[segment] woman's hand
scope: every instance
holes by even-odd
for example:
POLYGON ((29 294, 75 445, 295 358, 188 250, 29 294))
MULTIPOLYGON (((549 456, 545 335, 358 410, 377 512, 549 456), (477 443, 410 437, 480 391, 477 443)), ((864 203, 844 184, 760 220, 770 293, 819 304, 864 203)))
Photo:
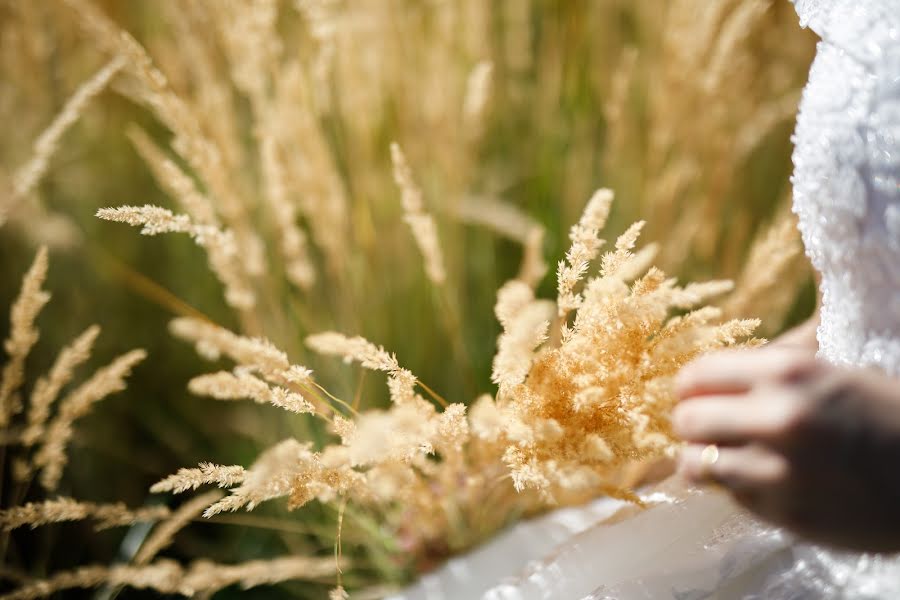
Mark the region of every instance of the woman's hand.
POLYGON ((729 351, 707 356, 687 366, 679 376, 678 391, 682 399, 672 419, 676 433, 690 443, 680 458, 681 471, 697 482, 716 482, 731 491, 738 501, 760 516, 823 543, 866 551, 900 551, 900 381, 869 370, 839 368, 817 361, 808 346, 784 344, 757 350, 729 351), (718 451, 702 451, 709 444, 716 444, 718 451))

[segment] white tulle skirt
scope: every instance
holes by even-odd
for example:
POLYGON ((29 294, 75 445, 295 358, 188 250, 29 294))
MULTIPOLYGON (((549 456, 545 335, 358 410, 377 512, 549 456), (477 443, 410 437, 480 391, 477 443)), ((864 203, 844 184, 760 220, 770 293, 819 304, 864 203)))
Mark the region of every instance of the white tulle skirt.
POLYGON ((795 540, 782 530, 760 523, 730 501, 725 494, 688 488, 674 477, 643 492, 642 497, 650 508, 642 510, 615 500, 601 499, 583 507, 562 509, 519 524, 469 554, 455 558, 392 600, 690 600, 713 599, 729 600, 900 599, 900 557, 875 556, 833 552, 795 540))

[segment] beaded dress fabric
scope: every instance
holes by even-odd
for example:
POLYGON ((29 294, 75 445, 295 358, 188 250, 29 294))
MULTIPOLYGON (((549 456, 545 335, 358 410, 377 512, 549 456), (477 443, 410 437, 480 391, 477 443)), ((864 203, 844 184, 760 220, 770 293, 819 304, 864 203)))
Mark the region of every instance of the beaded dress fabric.
MULTIPOLYGON (((642 498, 650 508, 641 512, 606 498, 580 509, 565 509, 519 525, 469 555, 457 558, 392 600, 703 600, 876 600, 900 598, 900 557, 840 553, 798 541, 781 529, 763 524, 733 505, 724 494, 691 490, 674 478, 644 492, 642 498), (603 525, 591 525, 606 516, 603 525)), ((822 310, 818 336, 821 358, 837 364, 876 367, 900 378, 900 0, 793 0, 802 25, 813 29, 821 39, 801 105, 794 137, 794 206, 808 254, 821 276, 822 310)))
POLYGON ((802 25, 811 27, 822 38, 802 101, 794 141, 794 205, 808 254, 821 275, 822 321, 818 333, 821 357, 833 363, 878 367, 900 377, 900 0, 796 0, 796 6, 802 25))

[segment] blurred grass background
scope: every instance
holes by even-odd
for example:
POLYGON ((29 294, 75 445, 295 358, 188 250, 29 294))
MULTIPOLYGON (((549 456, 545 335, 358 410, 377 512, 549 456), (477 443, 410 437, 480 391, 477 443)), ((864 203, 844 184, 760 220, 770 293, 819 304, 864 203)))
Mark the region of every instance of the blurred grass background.
MULTIPOLYGON (((751 243, 788 202, 793 115, 815 46, 812 37, 799 29, 790 3, 743 0, 503 0, 384 1, 370 3, 372 27, 346 19, 349 40, 338 36, 330 83, 331 109, 315 116, 347 192, 350 215, 345 286, 324 280, 308 293, 277 295, 278 309, 264 315, 264 332, 296 362, 309 365, 344 399, 361 393, 367 406, 386 402, 379 378, 308 355, 300 343, 307 334, 328 328, 364 336, 396 353, 403 364, 451 401, 468 401, 492 389, 489 372, 499 328, 492 313, 496 289, 518 271, 521 246, 454 218, 454 206, 463 199, 490 198, 512 203, 545 227, 544 252, 552 269, 538 290, 551 298, 556 287, 552 267, 567 247, 567 234, 594 188, 611 186, 617 193, 609 236, 637 219, 648 219, 647 239, 661 242, 660 260, 670 273, 689 279, 738 276, 751 243), (395 139, 403 145, 438 223, 452 282, 443 301, 423 276, 420 257, 402 220, 398 193, 391 180, 388 144, 395 139), (484 59, 494 64, 488 106, 477 141, 465 142, 444 103, 460 103, 471 68, 484 59), (456 313, 448 328, 442 319, 442 302, 451 302, 456 313)), ((94 219, 97 208, 125 204, 172 205, 123 133, 136 122, 163 144, 169 135, 146 109, 112 90, 97 98, 65 138, 37 192, 15 207, 0 232, 0 307, 9 306, 38 243, 51 244, 50 302, 40 319, 41 340, 27 363, 29 382, 48 367, 57 349, 92 322, 104 327, 91 366, 134 346, 148 349, 151 358, 134 373, 127 391, 108 399, 80 423, 61 493, 88 500, 145 504, 149 485, 180 467, 208 459, 223 464, 249 464, 262 447, 305 428, 301 418, 188 395, 186 382, 209 367, 165 331, 178 300, 225 326, 240 328, 200 250, 187 237, 142 238, 134 230, 94 219)), ((7 126, 0 148, 1 182, 29 158, 32 143, 78 85, 103 63, 103 54, 59 3, 1 0, 0 13, 0 112, 7 126)), ((267 507, 241 525, 200 525, 180 535, 172 555, 234 561, 286 552, 331 552, 334 513, 312 505, 290 516, 267 507)), ((145 45, 180 94, 197 95, 173 19, 191 2, 106 2, 97 4, 145 45)), ((27 565, 32 574, 115 558, 121 538, 114 533, 95 535, 80 524, 15 536, 6 563, 27 565), (84 543, 61 543, 72 535, 84 543)), ((305 29, 304 13, 284 2, 279 25, 287 57, 311 63, 315 47, 305 29)), ((784 286, 796 291, 789 307, 767 314, 772 332, 806 316, 815 300, 809 273, 800 267, 784 286)), ((326 586, 290 585, 253 592, 255 597, 322 598, 326 586)), ((232 86, 239 136, 252 148, 253 122, 247 100, 232 86)), ((234 176, 253 191, 254 167, 249 159, 234 176)), ((386 566, 373 559, 373 570, 402 578, 409 565, 386 566)), ((213 33, 193 23, 196 35, 213 33)))

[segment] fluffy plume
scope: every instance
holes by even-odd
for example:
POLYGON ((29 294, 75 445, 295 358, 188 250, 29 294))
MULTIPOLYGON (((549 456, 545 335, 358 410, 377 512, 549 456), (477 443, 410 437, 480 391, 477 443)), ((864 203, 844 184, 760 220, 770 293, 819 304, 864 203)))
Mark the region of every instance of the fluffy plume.
POLYGON ((110 567, 102 566, 89 566, 58 573, 47 579, 28 583, 14 591, 0 596, 0 600, 33 600, 69 590, 100 587, 104 585, 152 590, 164 594, 174 594, 191 597, 201 593, 212 594, 228 586, 238 584, 245 590, 260 586, 295 580, 315 580, 334 575, 336 568, 335 561, 331 558, 291 557, 266 560, 256 560, 234 565, 217 564, 207 561, 199 561, 186 568, 171 560, 160 560, 144 566, 119 565, 110 567))
MULTIPOLYGON (((721 312, 713 308, 701 308, 685 316, 669 318, 673 309, 690 309, 713 296, 730 290, 731 282, 711 282, 680 287, 654 267, 641 274, 647 258, 633 252, 642 223, 635 224, 619 237, 614 249, 602 256, 600 276, 589 279, 574 303, 571 284, 585 273, 598 245, 597 224, 602 223, 609 208, 606 198, 598 205, 591 202, 580 225, 572 230, 573 247, 559 273, 561 298, 576 309, 575 320, 557 348, 541 350, 521 384, 502 386, 498 409, 507 442, 504 459, 510 469, 517 489, 534 488, 549 499, 592 494, 602 491, 628 497, 628 492, 617 485, 620 469, 631 461, 663 455, 675 446, 667 417, 675 402, 670 383, 679 368, 702 352, 730 345, 752 334, 758 321, 736 321, 714 324, 721 312), (639 277, 630 285, 626 277, 639 277)), ((497 314, 507 333, 532 298, 521 288, 507 288, 499 299, 497 314)), ((522 335, 529 345, 539 338, 522 335)))
POLYGON ((794 215, 787 214, 778 219, 757 238, 751 248, 743 270, 738 279, 735 293, 730 295, 722 305, 725 317, 730 318, 749 315, 766 317, 767 327, 777 327, 795 294, 793 288, 783 284, 784 280, 795 271, 802 262, 803 255, 799 232, 794 215), (766 314, 760 314, 759 307, 764 307, 766 314))
POLYGON ((225 355, 243 368, 258 373, 271 383, 287 387, 310 384, 312 380, 312 372, 305 367, 290 363, 286 354, 264 339, 241 336, 221 327, 199 319, 191 318, 177 318, 170 323, 170 330, 177 338, 193 343, 200 355, 212 360, 218 359, 221 355, 225 355))
POLYGON ((446 274, 443 257, 433 217, 425 211, 421 191, 415 182, 410 168, 403 152, 398 144, 394 143, 391 146, 391 153, 394 169, 394 178, 401 191, 404 214, 404 218, 411 230, 425 261, 425 267, 428 278, 437 285, 442 285, 446 279, 446 274))
POLYGON ((222 492, 218 490, 214 490, 196 497, 186 502, 164 520, 156 526, 150 535, 145 539, 133 560, 134 565, 146 565, 156 557, 160 551, 172 543, 174 536, 194 519, 201 514, 205 507, 221 498, 222 492))
POLYGON ((7 427, 12 416, 21 410, 22 404, 17 393, 23 382, 25 361, 30 351, 39 338, 39 333, 35 325, 35 318, 50 298, 50 294, 41 289, 46 277, 48 265, 47 250, 42 247, 38 252, 32 265, 23 280, 20 292, 12 306, 10 314, 10 333, 3 346, 8 358, 0 376, 0 428, 7 427))
POLYGON ((56 488, 67 460, 65 450, 72 435, 74 422, 89 412, 94 404, 108 396, 126 389, 125 379, 130 373, 133 367, 146 357, 144 350, 134 350, 116 359, 107 366, 100 369, 89 379, 80 385, 61 401, 58 413, 49 423, 34 458, 35 467, 41 469, 40 482, 45 489, 52 490, 56 488))
POLYGON ((299 394, 277 386, 273 387, 246 370, 237 369, 234 373, 226 372, 220 372, 196 377, 189 382, 189 390, 195 394, 223 400, 232 400, 249 399, 261 404, 271 404, 291 412, 302 414, 310 414, 315 412, 313 405, 299 394))
POLYGON ((495 312, 504 330, 497 342, 498 350, 494 358, 492 380, 503 388, 522 383, 531 367, 534 350, 546 340, 551 318, 555 312, 553 302, 535 300, 533 290, 525 283, 518 281, 510 281, 499 290, 495 312))
POLYGON ((96 216, 102 219, 142 227, 141 234, 150 236, 166 233, 186 233, 194 240, 196 244, 206 250, 210 262, 210 266, 225 288, 225 298, 230 305, 239 309, 249 309, 255 305, 255 295, 239 260, 239 248, 231 231, 220 229, 214 226, 194 223, 187 214, 175 214, 167 209, 151 205, 139 206, 127 206, 99 209, 96 216))
POLYGON ((396 403, 401 403, 414 399, 416 395, 414 389, 417 381, 414 375, 408 370, 400 366, 395 356, 387 352, 383 347, 377 346, 362 337, 349 337, 333 332, 324 332, 306 337, 306 345, 319 354, 342 357, 345 363, 358 362, 364 368, 389 373, 388 383, 392 400, 396 403))
POLYGON ((125 59, 116 56, 88 80, 79 87, 50 125, 35 141, 33 155, 31 159, 16 172, 13 184, 15 197, 25 197, 37 184, 46 172, 50 159, 55 153, 64 134, 80 117, 91 100, 103 91, 116 74, 125 66, 125 59))
POLYGON ((7 531, 28 525, 33 529, 51 523, 91 519, 97 522, 96 529, 104 529, 114 527, 128 526, 140 521, 147 522, 157 521, 170 515, 168 509, 162 506, 150 507, 135 510, 129 509, 123 504, 97 504, 79 501, 69 498, 60 498, 37 503, 31 503, 0 511, 0 527, 7 531))
POLYGON ((293 439, 288 439, 265 451, 246 472, 240 485, 231 489, 230 495, 208 507, 203 514, 207 518, 224 511, 235 511, 245 506, 249 511, 259 504, 277 498, 287 497, 294 493, 295 482, 301 478, 312 478, 319 467, 316 455, 310 449, 310 445, 301 443, 293 439))
POLYGON ((469 135, 474 138, 480 135, 483 129, 483 119, 490 94, 490 89, 494 67, 491 61, 485 60, 476 64, 468 78, 463 107, 463 119, 469 135))
POLYGON ((217 485, 223 488, 232 487, 242 482, 245 476, 244 468, 240 466, 224 466, 207 463, 200 463, 199 467, 194 469, 181 468, 177 473, 166 478, 152 486, 150 491, 155 493, 170 492, 178 494, 190 490, 194 490, 203 485, 217 485))
POLYGON ((91 350, 100 330, 99 326, 92 326, 61 351, 48 374, 37 381, 31 393, 27 416, 28 421, 27 427, 22 436, 22 443, 29 446, 36 443, 44 431, 44 427, 50 415, 51 408, 62 388, 71 381, 76 368, 87 360, 90 356, 91 350))
POLYGON ((614 196, 611 190, 601 189, 596 192, 589 202, 578 224, 573 226, 569 236, 572 243, 564 261, 560 261, 558 267, 558 297, 557 301, 559 316, 564 317, 580 306, 582 298, 574 289, 586 274, 591 261, 595 259, 604 242, 599 237, 599 233, 606 223, 614 196))
POLYGON ((363 414, 357 419, 351 432, 343 437, 343 443, 347 450, 349 463, 356 467, 395 462, 410 464, 423 454, 431 454, 434 450, 434 442, 436 430, 435 409, 430 403, 420 400, 397 405, 386 411, 371 410, 363 414))

